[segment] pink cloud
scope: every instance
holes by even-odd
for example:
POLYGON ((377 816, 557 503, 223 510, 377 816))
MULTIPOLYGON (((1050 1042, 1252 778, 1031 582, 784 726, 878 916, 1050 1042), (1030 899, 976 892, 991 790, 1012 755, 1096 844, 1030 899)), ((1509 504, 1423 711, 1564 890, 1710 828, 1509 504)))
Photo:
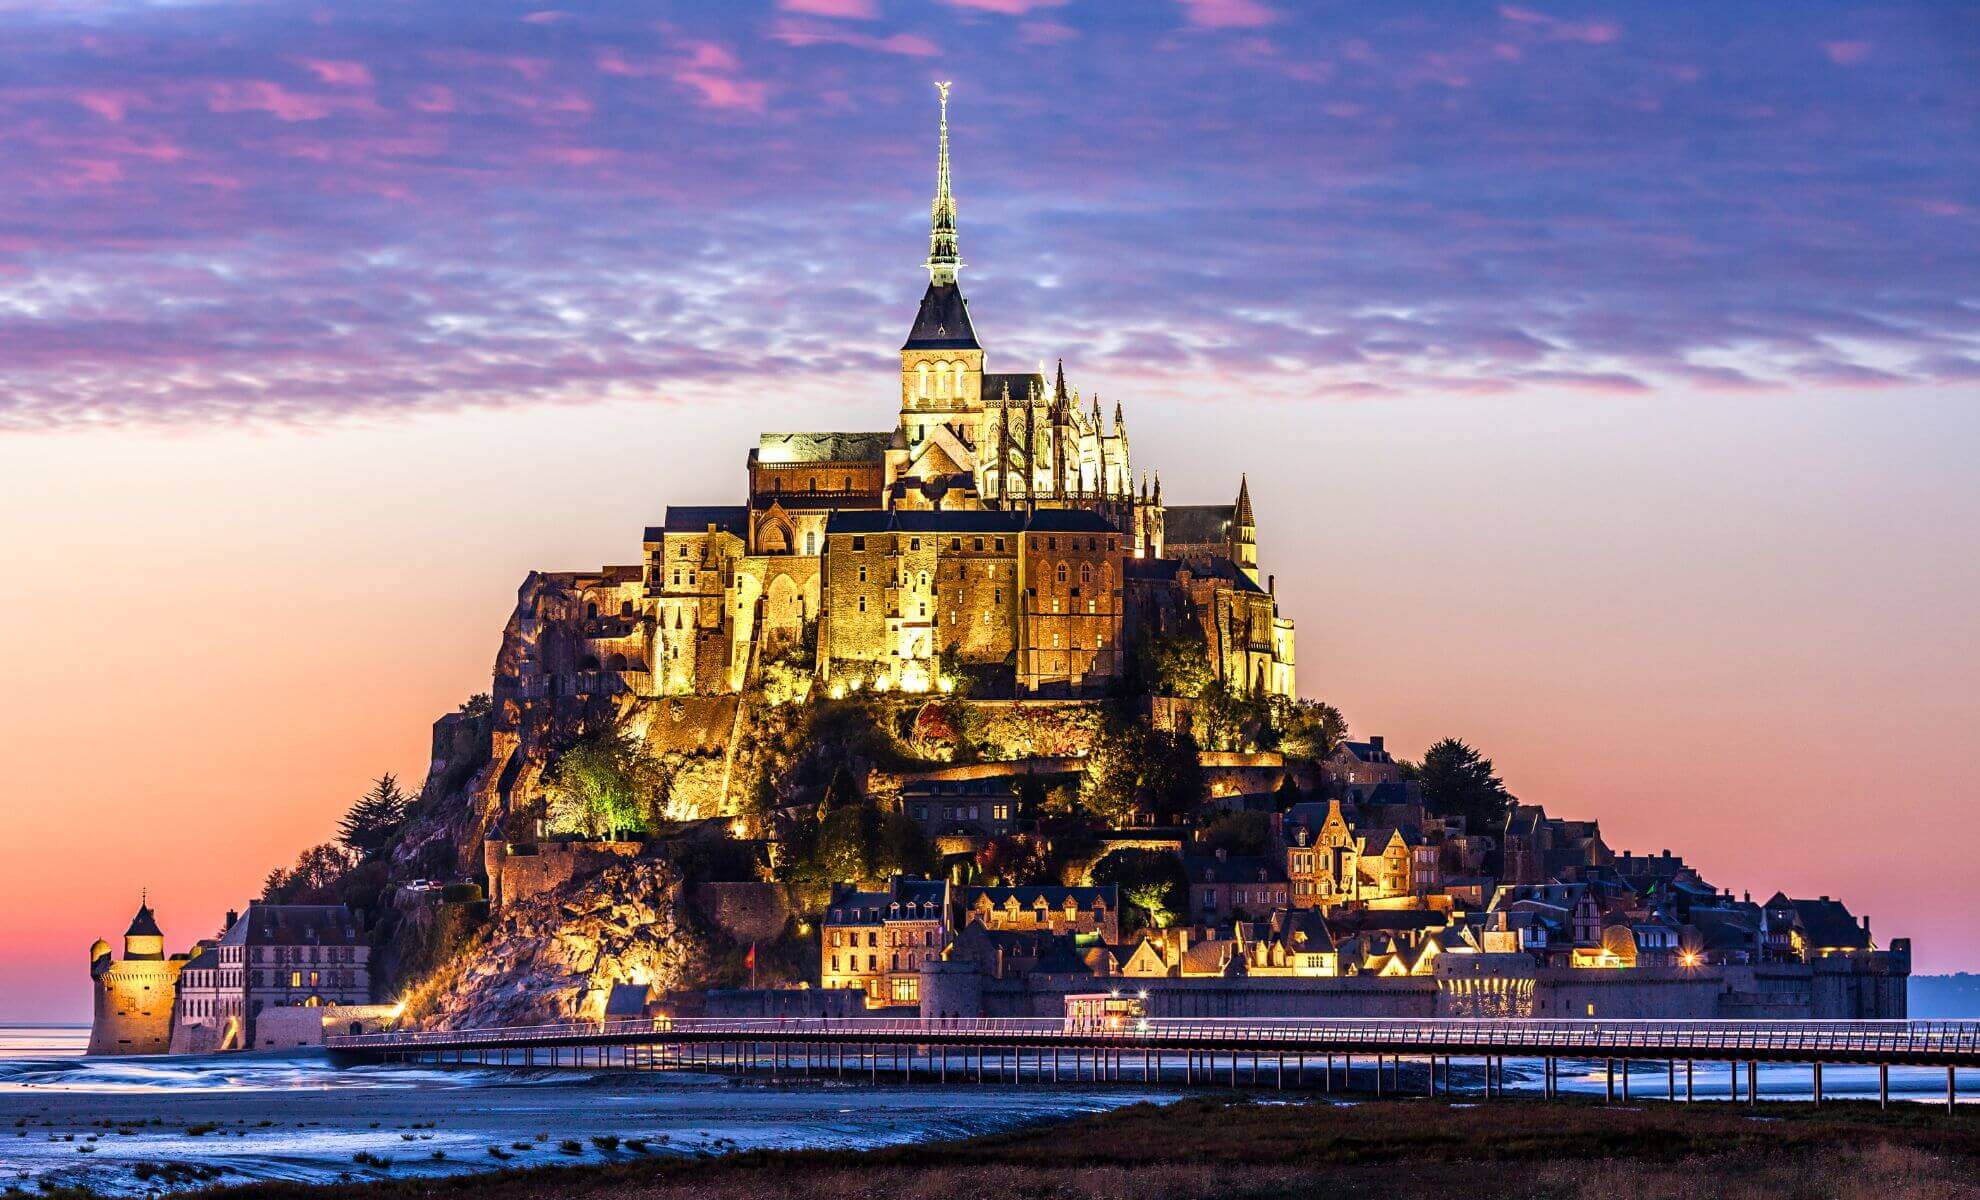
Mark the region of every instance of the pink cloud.
POLYGON ((1276 22, 1281 14, 1256 0, 1179 0, 1183 8, 1186 22, 1193 27, 1207 29, 1232 28, 1257 28, 1276 22))
POLYGON ((779 0, 778 9, 811 15, 846 19, 869 20, 879 16, 876 0, 779 0))
POLYGON ((787 45, 802 47, 818 45, 842 45, 885 53, 916 57, 933 57, 941 54, 941 49, 932 39, 919 34, 901 33, 883 37, 857 33, 835 27, 788 20, 777 23, 771 30, 771 37, 787 45))
POLYGON ((233 112, 262 111, 285 121, 300 121, 321 119, 331 113, 331 106, 322 99, 294 93, 271 81, 248 80, 214 82, 207 86, 207 107, 214 112, 233 112))
POLYGON ((321 83, 338 86, 369 86, 373 81, 372 73, 365 64, 352 61, 304 59, 299 61, 301 66, 315 74, 321 83))
POLYGON ((1620 28, 1611 22, 1599 21, 1576 22, 1562 20, 1539 11, 1514 5, 1501 5, 1498 10, 1500 17, 1509 22, 1532 26, 1543 32, 1549 40, 1575 42, 1587 44, 1605 44, 1618 40, 1622 34, 1620 28))
POLYGON ((1019 30, 1021 42, 1031 45, 1054 45, 1077 39, 1080 35, 1078 31, 1070 26, 1053 20, 1037 20, 1022 24, 1019 30))
POLYGON ((1061 6, 1070 0, 944 0, 952 6, 1009 15, 1023 15, 1035 10, 1061 6))
POLYGON ((553 24, 569 19, 569 14, 558 10, 538 10, 527 14, 522 18, 525 23, 536 24, 553 24))
POLYGON ((73 101, 83 108, 113 123, 121 123, 129 107, 129 98, 122 93, 102 91, 86 91, 76 95, 73 101))
POLYGON ((1826 43, 1823 48, 1831 61, 1838 65, 1853 66, 1865 60, 1871 49, 1870 43, 1859 41, 1838 41, 1826 43))
POLYGON ((762 82, 738 79, 704 72, 686 71, 673 76, 676 82, 697 92, 705 105, 716 108, 739 109, 755 112, 763 111, 767 102, 768 85, 762 82))
POLYGON ((455 97, 451 89, 438 85, 426 85, 415 90, 408 98, 408 103, 416 110, 428 113, 445 113, 454 111, 456 107, 455 97))

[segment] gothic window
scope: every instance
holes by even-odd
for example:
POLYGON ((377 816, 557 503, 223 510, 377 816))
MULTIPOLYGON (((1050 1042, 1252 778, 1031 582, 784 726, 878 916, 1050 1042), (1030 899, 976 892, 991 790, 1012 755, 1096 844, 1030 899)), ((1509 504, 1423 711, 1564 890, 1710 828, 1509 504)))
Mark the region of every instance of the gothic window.
POLYGON ((954 365, 954 394, 960 397, 965 393, 966 368, 964 364, 959 362, 954 365))
POLYGON ((812 555, 816 553, 816 536, 815 532, 807 532, 805 535, 805 554, 812 555))
POLYGON ((917 365, 916 371, 917 375, 917 394, 924 399, 929 395, 929 366, 925 362, 917 365))
POLYGON ((1092 570, 1090 562, 1080 566, 1080 578, 1082 585, 1089 585, 1092 581, 1092 570))
POLYGON ((947 397, 950 393, 950 375, 947 369, 947 364, 938 364, 937 369, 936 391, 937 397, 947 397))
POLYGON ((851 481, 850 476, 842 476, 842 491, 851 491, 851 481))
POLYGON ((1063 585, 1067 583, 1068 579, 1068 573, 1066 564, 1061 563, 1057 566, 1055 574, 1057 583, 1063 585))
POLYGON ((815 492, 818 490, 818 484, 817 477, 808 477, 808 490, 815 492))

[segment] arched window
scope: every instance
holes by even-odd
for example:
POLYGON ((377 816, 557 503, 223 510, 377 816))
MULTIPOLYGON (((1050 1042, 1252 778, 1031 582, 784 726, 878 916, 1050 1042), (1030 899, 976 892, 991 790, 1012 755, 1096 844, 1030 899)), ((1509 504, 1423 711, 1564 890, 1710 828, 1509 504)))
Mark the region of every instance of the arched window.
POLYGON ((816 545, 816 536, 815 531, 807 531, 805 535, 805 552, 808 556, 817 554, 816 545))
POLYGON ((937 397, 946 397, 950 395, 950 384, 951 376, 947 364, 941 364, 937 366, 936 389, 937 397))
POLYGON ((966 366, 960 362, 954 365, 954 391, 957 396, 963 396, 966 391, 966 366))
POLYGON ((917 377, 917 394, 924 399, 929 395, 929 365, 925 362, 917 365, 916 369, 917 377))
POLYGON ((1056 569, 1056 579, 1057 583, 1063 585, 1068 582, 1068 572, 1066 564, 1060 562, 1056 569))
POLYGON ((1080 568, 1080 577, 1082 585, 1087 585, 1091 583, 1092 579, 1092 571, 1091 564, 1082 564, 1080 568))
POLYGON ((587 618, 596 618, 598 615, 598 605, 594 602, 588 602, 586 606, 586 612, 587 618))

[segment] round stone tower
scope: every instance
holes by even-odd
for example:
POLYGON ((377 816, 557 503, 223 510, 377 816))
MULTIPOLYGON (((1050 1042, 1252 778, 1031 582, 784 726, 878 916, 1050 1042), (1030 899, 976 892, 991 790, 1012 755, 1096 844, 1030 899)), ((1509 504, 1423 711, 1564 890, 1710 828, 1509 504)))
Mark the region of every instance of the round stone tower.
POLYGON ((928 959, 919 969, 920 1016, 925 1019, 952 1017, 978 1017, 983 1015, 983 979, 976 963, 968 960, 928 959))
POLYGON ((169 1047, 178 976, 185 960, 166 958, 163 935, 147 902, 142 902, 124 937, 124 959, 113 962, 109 943, 100 937, 90 946, 90 969, 93 997, 93 1021, 88 1053, 95 1055, 165 1054, 169 1047))

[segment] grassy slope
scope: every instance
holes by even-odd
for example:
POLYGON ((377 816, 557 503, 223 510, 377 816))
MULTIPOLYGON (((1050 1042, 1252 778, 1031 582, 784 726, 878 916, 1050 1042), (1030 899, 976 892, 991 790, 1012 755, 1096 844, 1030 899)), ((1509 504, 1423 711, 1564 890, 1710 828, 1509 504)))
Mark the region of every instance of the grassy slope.
POLYGON ((1415 1099, 1342 1106, 1192 1099, 1164 1108, 1143 1105, 1056 1125, 949 1144, 914 1145, 873 1151, 756 1152, 719 1160, 639 1159, 616 1165, 520 1171, 436 1181, 400 1181, 315 1188, 258 1184, 221 1193, 229 1200, 389 1200, 457 1194, 479 1200, 567 1197, 589 1200, 852 1200, 970 1200, 993 1197, 1131 1198, 1137 1200, 1302 1196, 1439 1197, 1602 1197, 1980 1197, 1980 1111, 1949 1118, 1936 1108, 1907 1105, 1884 1115, 1864 1105, 1766 1105, 1756 1115, 1718 1105, 1610 1109, 1585 1103, 1510 1102, 1471 1108, 1415 1099))

